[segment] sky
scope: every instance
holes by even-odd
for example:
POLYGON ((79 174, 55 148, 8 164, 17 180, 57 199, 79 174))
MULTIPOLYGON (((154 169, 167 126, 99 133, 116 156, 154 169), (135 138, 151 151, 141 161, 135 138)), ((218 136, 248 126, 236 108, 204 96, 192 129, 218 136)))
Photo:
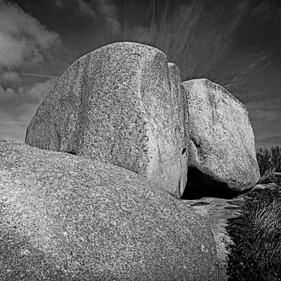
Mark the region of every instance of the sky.
POLYGON ((55 84, 57 80, 74 61, 83 55, 109 43, 124 41, 132 41, 147 44, 158 48, 166 54, 169 61, 176 63, 180 70, 183 81, 204 77, 223 86, 247 107, 255 136, 257 148, 268 146, 281 145, 281 1, 276 0, 73 0, 0 0, 0 136, 24 141, 26 129, 37 108, 55 84))

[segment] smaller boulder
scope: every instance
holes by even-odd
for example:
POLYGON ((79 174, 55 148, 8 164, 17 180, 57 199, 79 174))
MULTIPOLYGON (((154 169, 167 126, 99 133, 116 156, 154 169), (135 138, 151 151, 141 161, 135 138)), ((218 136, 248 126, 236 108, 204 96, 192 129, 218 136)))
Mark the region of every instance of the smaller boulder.
POLYGON ((239 192, 243 192, 253 187, 258 181, 260 177, 259 169, 256 157, 254 134, 248 117, 248 113, 246 107, 232 95, 221 86, 212 82, 207 79, 194 79, 183 83, 187 93, 190 133, 189 156, 189 168, 187 188, 182 198, 199 198, 209 196, 220 197, 224 198, 232 197, 239 192))

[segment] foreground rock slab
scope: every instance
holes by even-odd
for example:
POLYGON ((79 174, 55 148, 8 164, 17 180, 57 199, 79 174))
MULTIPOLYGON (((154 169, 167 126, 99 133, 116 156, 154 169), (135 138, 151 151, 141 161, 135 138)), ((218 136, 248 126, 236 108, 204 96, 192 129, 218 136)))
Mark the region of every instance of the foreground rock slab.
POLYGON ((183 83, 187 93, 190 133, 188 185, 186 191, 196 197, 205 197, 209 196, 218 197, 232 197, 232 193, 243 192, 250 189, 256 184, 260 177, 259 169, 256 158, 254 137, 253 130, 250 123, 246 107, 222 87, 206 79, 194 79, 183 83))
POLYGON ((88 158, 113 164, 135 172, 152 180, 178 198, 183 194, 187 179, 188 123, 185 116, 186 100, 185 90, 182 85, 178 68, 173 63, 168 63, 165 54, 153 47, 135 43, 122 42, 108 45, 92 52, 82 57, 72 64, 65 73, 61 76, 56 85, 39 107, 27 130, 26 143, 39 148, 70 153, 88 158))
POLYGON ((0 271, 0 280, 171 280, 210 280, 216 261, 216 252, 214 238, 203 217, 194 213, 182 202, 176 199, 164 190, 153 187, 150 181, 130 171, 113 165, 85 159, 65 153, 43 150, 3 138, 0 142, 0 271))

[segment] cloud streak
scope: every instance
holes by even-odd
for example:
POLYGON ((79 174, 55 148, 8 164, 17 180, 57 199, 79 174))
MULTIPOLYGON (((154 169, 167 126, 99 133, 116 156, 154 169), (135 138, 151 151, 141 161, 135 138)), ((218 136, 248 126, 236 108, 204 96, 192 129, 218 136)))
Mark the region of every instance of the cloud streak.
POLYGON ((151 45, 160 49, 168 56, 168 60, 176 63, 181 71, 183 80, 199 77, 208 77, 209 79, 216 80, 217 66, 226 56, 231 46, 234 35, 237 30, 243 23, 252 10, 252 5, 253 1, 249 0, 227 1, 221 1, 217 0, 209 1, 201 1, 193 0, 189 1, 153 0, 149 1, 111 0, 106 0, 107 4, 103 6, 105 11, 111 11, 106 14, 107 23, 111 19, 115 24, 118 20, 119 25, 114 24, 119 27, 111 31, 111 39, 107 43, 118 41, 133 41, 146 44, 151 45))
POLYGON ((246 73, 246 77, 261 67, 265 57, 259 51, 251 53, 244 57, 245 62, 243 71, 236 66, 234 73, 229 72, 221 79, 222 74, 226 74, 224 70, 219 71, 224 65, 219 65, 228 54, 229 49, 232 45, 234 36, 237 30, 250 19, 257 18, 261 15, 266 15, 269 20, 268 12, 270 12, 267 4, 269 0, 261 0, 258 5, 252 0, 223 1, 217 0, 208 1, 192 0, 188 1, 180 0, 175 1, 169 0, 144 0, 140 1, 124 0, 57 0, 53 2, 58 9, 75 9, 82 15, 87 15, 94 19, 93 24, 100 26, 103 36, 95 46, 99 46, 118 41, 132 41, 147 44, 158 48, 168 55, 168 60, 177 64, 182 74, 182 80, 199 77, 206 77, 219 83, 233 86, 247 82, 247 77, 242 82, 242 76, 246 73))
POLYGON ((35 77, 51 78, 57 78, 60 76, 48 75, 41 74, 31 73, 18 73, 21 75, 35 77))

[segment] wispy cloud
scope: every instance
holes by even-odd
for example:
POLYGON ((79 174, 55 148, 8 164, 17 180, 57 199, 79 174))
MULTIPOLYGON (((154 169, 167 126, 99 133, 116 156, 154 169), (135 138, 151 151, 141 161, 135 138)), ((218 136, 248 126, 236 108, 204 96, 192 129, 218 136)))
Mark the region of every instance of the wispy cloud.
POLYGON ((122 27, 120 22, 118 18, 118 9, 113 0, 94 0, 94 2, 98 4, 99 10, 102 16, 104 17, 109 29, 110 29, 111 33, 115 36, 120 32, 122 27))
MULTIPOLYGON (((183 80, 198 77, 207 77, 212 80, 217 80, 218 75, 226 74, 224 70, 218 71, 219 64, 227 55, 236 31, 244 23, 264 10, 263 5, 258 5, 259 9, 255 9, 254 0, 221 1, 217 0, 207 1, 192 0, 188 1, 156 0, 145 1, 119 0, 57 0, 52 2, 60 9, 67 9, 76 7, 76 11, 83 15, 87 15, 95 19, 94 23, 102 28, 103 33, 99 46, 118 41, 132 41, 155 46, 166 53, 169 60, 177 64, 182 74, 183 80)), ((248 70, 248 74, 254 71, 261 65, 257 61, 264 60, 264 56, 257 57, 255 52, 249 61, 249 56, 244 58, 252 66, 242 70, 248 70)), ((241 71, 231 74, 229 70, 224 80, 231 80, 232 85, 242 79, 241 71)), ((260 2, 268 2, 268 0, 263 0, 260 2)))
MULTIPOLYGON (((239 53, 231 56, 226 62, 223 62, 224 65, 218 65, 217 70, 212 76, 213 80, 221 85, 231 92, 231 93, 241 95, 246 84, 250 79, 253 73, 257 73, 263 70, 268 67, 272 63, 268 59, 269 55, 259 51, 252 48, 248 50, 243 50, 243 54, 239 53)), ((249 92, 249 89, 246 90, 249 92)))
POLYGON ((3 0, 0 0, 0 78, 2 83, 6 82, 7 79, 10 84, 12 76, 18 80, 15 73, 19 68, 23 69, 44 61, 44 58, 49 56, 52 51, 62 47, 61 39, 58 34, 48 30, 39 22, 36 19, 22 11, 16 4, 12 4, 3 0))
POLYGON ((60 9, 72 9, 84 16, 95 18, 97 17, 97 12, 94 5, 91 4, 97 1, 72 0, 57 0, 51 1, 47 0, 45 1, 49 3, 48 4, 60 9))
POLYGON ((48 59, 49 61, 55 52, 63 48, 60 36, 54 32, 48 30, 38 21, 30 15, 24 12, 21 8, 16 5, 4 0, 0 0, 0 120, 0 127, 1 135, 24 140, 25 129, 31 118, 35 112, 36 108, 54 85, 57 78, 52 75, 47 74, 33 73, 29 70, 38 67, 48 59), (23 80, 27 77, 43 77, 45 81, 25 85, 23 80))
POLYGON ((126 0, 120 1, 106 0, 104 6, 105 10, 111 11, 106 14, 108 19, 112 19, 114 23, 119 22, 118 28, 112 30, 112 41, 133 41, 143 43, 157 47, 167 54, 169 61, 176 63, 181 71, 183 80, 198 77, 207 77, 212 79, 217 65, 226 55, 235 33, 251 10, 252 0, 224 1, 198 1, 194 0, 188 1, 179 1, 176 5, 174 1, 167 0, 135 1, 126 0))
POLYGON ((118 1, 110 0, 56 0, 52 2, 45 0, 51 5, 52 5, 59 9, 71 9, 78 13, 82 16, 86 16, 91 18, 97 21, 102 26, 104 33, 105 38, 109 38, 105 35, 110 34, 113 36, 120 32, 121 24, 119 20, 118 1))
POLYGON ((18 66, 29 58, 29 63, 36 62, 42 60, 45 51, 46 51, 53 47, 57 47, 62 44, 58 34, 48 30, 37 21, 36 19, 25 13, 16 5, 0 0, 0 32, 1 36, 0 45, 0 52, 1 50, 0 61, 1 65, 9 67, 18 66))
POLYGON ((0 0, 0 106, 1 118, 0 127, 1 135, 5 135, 12 137, 18 137, 23 135, 26 128, 24 124, 29 122, 38 105, 50 90, 57 78, 50 75, 44 75, 29 73, 24 71, 37 66, 47 58, 51 58, 53 52, 62 47, 61 39, 58 34, 48 30, 39 22, 16 5, 3 0, 0 0), (23 76, 32 76, 37 77, 43 77, 46 81, 28 86, 23 85, 23 76))
MULTIPOLYGON (((197 77, 206 77, 217 82, 221 82, 233 88, 241 82, 246 83, 248 76, 265 66, 265 56, 258 51, 251 50, 239 60, 245 68, 239 67, 228 64, 228 68, 218 64, 227 56, 237 30, 245 23, 263 18, 263 22, 271 19, 273 10, 281 9, 276 0, 261 0, 257 2, 253 0, 221 1, 219 0, 205 1, 191 0, 187 1, 157 0, 142 1, 134 0, 45 0, 61 9, 72 9, 81 14, 89 16, 95 20, 93 24, 102 28, 102 37, 96 40, 100 41, 95 47, 118 41, 133 41, 155 46, 166 53, 169 60, 177 64, 184 80, 197 77), (217 78, 225 73, 225 77, 217 78), (233 74, 229 69, 234 68, 233 74)), ((277 11, 274 18, 278 17, 277 11)))

